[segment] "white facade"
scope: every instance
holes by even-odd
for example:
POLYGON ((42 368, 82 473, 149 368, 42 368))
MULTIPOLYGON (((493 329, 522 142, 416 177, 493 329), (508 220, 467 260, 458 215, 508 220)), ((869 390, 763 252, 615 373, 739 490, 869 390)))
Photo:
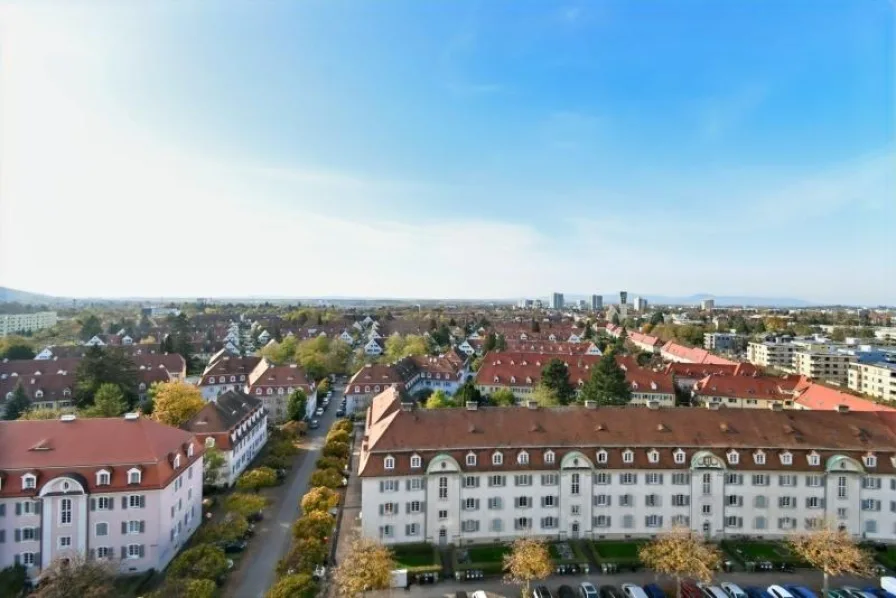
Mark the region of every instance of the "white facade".
POLYGON ((381 355, 383 352, 383 347, 377 342, 376 338, 382 338, 377 335, 374 339, 373 336, 365 345, 364 350, 365 354, 370 355, 381 355))
POLYGON ((0 314, 0 336, 5 336, 27 331, 34 331, 54 327, 57 322, 57 314, 54 310, 53 311, 41 312, 21 314, 0 314))

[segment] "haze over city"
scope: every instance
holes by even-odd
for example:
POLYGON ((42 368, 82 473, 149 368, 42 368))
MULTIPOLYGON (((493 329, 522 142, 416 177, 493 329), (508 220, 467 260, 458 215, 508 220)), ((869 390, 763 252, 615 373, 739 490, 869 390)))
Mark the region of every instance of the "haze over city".
POLYGON ((848 2, 811 10, 808 2, 753 3, 509 2, 418 3, 272 2, 166 2, 11 2, 0 10, 0 285, 63 296, 222 296, 513 297, 632 289, 675 297, 705 291, 723 295, 795 297, 821 303, 892 304, 896 279, 884 264, 896 251, 891 231, 896 211, 892 2, 848 2))

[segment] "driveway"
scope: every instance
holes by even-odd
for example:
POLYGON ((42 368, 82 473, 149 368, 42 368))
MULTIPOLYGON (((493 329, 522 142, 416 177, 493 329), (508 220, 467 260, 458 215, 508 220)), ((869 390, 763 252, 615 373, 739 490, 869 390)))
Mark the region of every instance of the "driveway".
POLYGON ((292 469, 285 483, 287 489, 278 502, 268 508, 266 517, 257 527, 249 549, 240 564, 240 570, 225 590, 224 596, 236 598, 262 598, 276 579, 275 569, 278 562, 288 551, 291 544, 291 526, 299 516, 299 501, 308 490, 308 482, 321 451, 327 432, 336 419, 336 414, 343 392, 344 386, 334 386, 330 406, 319 420, 321 426, 315 430, 309 430, 303 446, 300 465, 292 469))

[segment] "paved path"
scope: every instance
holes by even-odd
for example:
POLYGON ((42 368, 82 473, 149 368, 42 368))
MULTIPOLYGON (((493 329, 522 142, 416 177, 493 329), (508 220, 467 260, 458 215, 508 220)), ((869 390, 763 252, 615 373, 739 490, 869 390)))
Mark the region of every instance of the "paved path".
POLYGON ((304 446, 304 453, 300 467, 294 467, 286 481, 288 489, 273 508, 267 518, 261 522, 251 543, 256 544, 256 550, 251 550, 239 567, 246 571, 235 588, 229 586, 224 595, 236 598, 262 598, 276 579, 275 569, 278 562, 288 552, 291 542, 291 526, 299 516, 299 500, 308 491, 308 482, 320 453, 326 435, 330 427, 336 419, 335 414, 341 400, 343 387, 333 387, 333 395, 328 409, 320 419, 320 427, 315 430, 309 430, 304 446))

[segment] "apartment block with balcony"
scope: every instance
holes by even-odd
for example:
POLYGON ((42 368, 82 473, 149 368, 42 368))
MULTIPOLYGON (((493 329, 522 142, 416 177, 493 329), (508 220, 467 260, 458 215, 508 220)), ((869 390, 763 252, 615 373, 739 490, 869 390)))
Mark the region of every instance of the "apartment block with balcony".
POLYGON ((854 362, 848 364, 848 387, 852 390, 863 393, 868 396, 896 403, 896 364, 887 362, 867 363, 854 362))
POLYGON ((52 327, 56 325, 57 321, 57 312, 53 311, 19 314, 0 314, 0 337, 23 332, 31 332, 52 327))
POLYGON ((749 362, 755 365, 766 368, 774 368, 782 370, 791 370, 793 366, 793 357, 796 347, 790 343, 765 341, 767 342, 749 342, 747 348, 747 357, 749 362))
POLYGON ((796 350, 793 354, 792 368, 795 373, 815 379, 845 386, 848 381, 849 364, 857 362, 858 358, 854 355, 832 352, 825 350, 817 351, 818 350, 796 350))

